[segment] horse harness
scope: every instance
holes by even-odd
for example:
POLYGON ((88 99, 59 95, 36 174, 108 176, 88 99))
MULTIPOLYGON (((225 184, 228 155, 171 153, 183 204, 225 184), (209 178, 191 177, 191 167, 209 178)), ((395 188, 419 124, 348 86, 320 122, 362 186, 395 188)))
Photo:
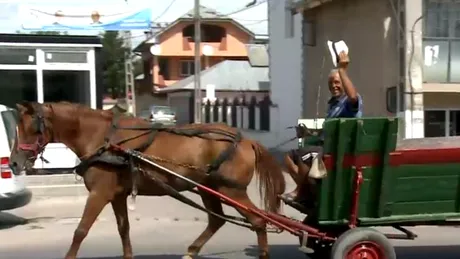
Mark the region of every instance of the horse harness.
MULTIPOLYGON (((116 166, 128 166, 132 175, 133 183, 131 193, 134 201, 137 194, 137 183, 139 176, 139 172, 148 174, 147 171, 135 165, 133 157, 115 152, 112 147, 117 146, 132 140, 148 135, 148 139, 134 150, 141 152, 148 148, 154 142, 157 132, 163 132, 190 137, 197 137, 205 139, 220 141, 226 141, 232 143, 229 147, 219 154, 219 156, 204 170, 208 177, 216 177, 229 187, 238 188, 246 188, 223 177, 223 175, 217 173, 219 168, 226 160, 231 158, 242 139, 241 132, 238 131, 236 135, 220 130, 184 129, 177 129, 173 127, 165 127, 157 125, 138 127, 119 127, 117 122, 118 118, 114 116, 108 133, 104 139, 104 144, 91 154, 80 157, 81 162, 73 168, 78 175, 83 176, 87 169, 96 163, 103 163, 116 166), (110 142, 111 136, 118 130, 135 130, 144 131, 143 133, 124 139, 115 143, 110 142), (206 134, 216 134, 224 136, 224 138, 217 138, 207 137, 206 134)), ((233 224, 254 230, 252 226, 246 219, 229 215, 216 213, 198 204, 189 198, 186 197, 169 185, 149 174, 151 180, 152 180, 167 192, 172 197, 197 209, 233 224)), ((36 113, 32 115, 33 121, 33 129, 38 136, 34 144, 18 144, 18 149, 32 152, 35 158, 38 154, 42 155, 44 149, 48 142, 45 137, 47 129, 50 135, 50 139, 53 139, 53 131, 47 128, 43 111, 41 106, 37 106, 36 113)), ((169 161, 158 157, 148 156, 150 158, 162 162, 188 167, 192 169, 199 170, 199 168, 189 165, 179 164, 173 161, 169 161)), ((278 229, 267 229, 268 232, 283 232, 278 229)), ((189 190, 194 193, 199 194, 195 189, 189 190)), ((42 156, 39 158, 45 161, 42 156)))

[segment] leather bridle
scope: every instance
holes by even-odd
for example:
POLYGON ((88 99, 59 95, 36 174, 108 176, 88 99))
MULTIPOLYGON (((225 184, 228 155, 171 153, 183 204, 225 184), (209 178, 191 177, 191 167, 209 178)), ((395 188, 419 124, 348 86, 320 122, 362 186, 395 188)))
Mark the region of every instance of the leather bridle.
POLYGON ((37 138, 35 142, 31 144, 19 143, 19 135, 18 138, 18 142, 17 149, 21 151, 27 151, 32 153, 34 158, 35 158, 44 151, 45 147, 49 141, 46 140, 46 129, 47 131, 44 114, 41 106, 38 105, 34 107, 35 112, 32 116, 32 126, 35 133, 38 134, 37 138))

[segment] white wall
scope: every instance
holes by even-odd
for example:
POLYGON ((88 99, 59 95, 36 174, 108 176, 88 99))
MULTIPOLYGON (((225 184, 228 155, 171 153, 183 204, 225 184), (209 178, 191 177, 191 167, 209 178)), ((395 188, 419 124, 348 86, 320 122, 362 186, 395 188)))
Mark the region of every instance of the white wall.
MULTIPOLYGON (((286 6, 289 1, 283 0, 268 0, 269 38, 269 45, 270 67, 269 73, 271 84, 271 98, 273 102, 278 105, 278 110, 277 114, 278 118, 274 118, 273 121, 278 121, 279 123, 269 137, 261 136, 261 142, 269 147, 272 147, 285 140, 294 136, 295 132, 292 130, 286 130, 286 127, 296 125, 298 120, 301 116, 302 104, 302 77, 301 73, 302 67, 302 17, 300 13, 294 16, 294 34, 292 38, 286 36, 286 6)), ((296 147, 297 143, 294 141, 280 148, 284 150, 296 147)))

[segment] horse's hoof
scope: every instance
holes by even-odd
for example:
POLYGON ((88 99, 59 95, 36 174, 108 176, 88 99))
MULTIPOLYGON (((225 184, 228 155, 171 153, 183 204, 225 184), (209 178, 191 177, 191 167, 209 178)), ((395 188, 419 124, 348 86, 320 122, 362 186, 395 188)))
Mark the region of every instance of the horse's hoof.
POLYGON ((193 259, 193 256, 189 254, 185 255, 181 258, 184 259, 193 259))

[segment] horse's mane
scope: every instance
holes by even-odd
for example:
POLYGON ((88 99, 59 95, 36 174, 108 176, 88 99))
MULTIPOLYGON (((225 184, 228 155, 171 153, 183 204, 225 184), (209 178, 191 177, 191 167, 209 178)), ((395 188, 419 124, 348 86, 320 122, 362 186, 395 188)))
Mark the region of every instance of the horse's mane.
POLYGON ((89 107, 85 105, 77 103, 72 103, 65 101, 60 101, 62 102, 45 103, 53 107, 53 110, 57 111, 58 109, 61 110, 69 112, 75 115, 75 117, 79 117, 82 116, 86 118, 112 119, 113 114, 111 111, 92 109, 89 107))

